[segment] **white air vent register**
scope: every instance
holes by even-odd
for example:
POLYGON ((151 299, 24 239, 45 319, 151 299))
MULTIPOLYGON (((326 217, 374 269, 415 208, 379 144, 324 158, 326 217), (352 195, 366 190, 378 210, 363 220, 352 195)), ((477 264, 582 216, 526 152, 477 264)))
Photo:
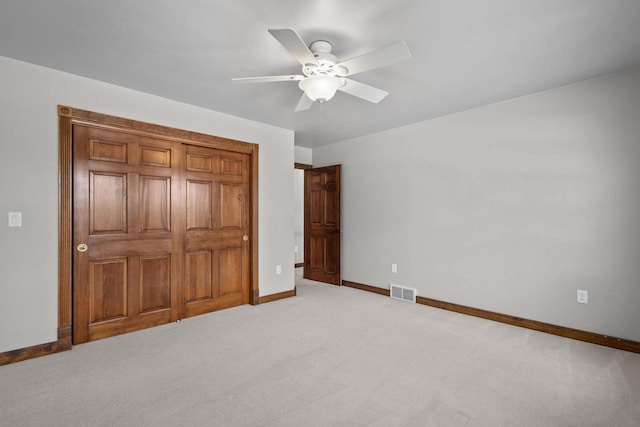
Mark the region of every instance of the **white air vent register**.
POLYGON ((390 284, 390 294, 391 298, 399 299, 402 300, 414 303, 416 302, 416 297, 417 289, 400 286, 394 284, 390 284))

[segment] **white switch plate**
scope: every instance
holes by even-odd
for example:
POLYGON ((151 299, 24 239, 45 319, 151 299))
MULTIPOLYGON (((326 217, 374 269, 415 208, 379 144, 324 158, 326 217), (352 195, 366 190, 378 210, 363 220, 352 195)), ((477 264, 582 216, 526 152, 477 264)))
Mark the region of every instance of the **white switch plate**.
POLYGON ((281 265, 277 265, 276 268, 276 274, 281 274, 282 272, 282 270, 281 265))
POLYGON ((577 302, 580 303, 587 304, 588 302, 588 291, 586 290, 579 290, 581 289, 577 290, 577 302))
POLYGON ((396 265, 395 263, 391 265, 391 272, 393 273, 397 273, 397 263, 396 265))
POLYGON ((294 253, 298 253, 298 246, 296 246, 298 245, 294 246, 294 253))
POLYGON ((20 212, 8 212, 8 226, 11 227, 22 227, 22 213, 20 212))

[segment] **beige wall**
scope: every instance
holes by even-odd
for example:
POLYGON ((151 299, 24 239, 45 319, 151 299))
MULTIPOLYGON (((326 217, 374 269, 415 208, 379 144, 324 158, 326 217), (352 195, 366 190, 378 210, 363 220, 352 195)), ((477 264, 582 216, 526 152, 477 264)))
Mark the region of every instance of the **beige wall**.
POLYGON ((312 149, 304 147, 294 146, 294 153, 295 163, 299 163, 312 165, 312 149))
POLYGON ((584 330, 640 341, 640 80, 640 69, 600 78, 313 150, 314 166, 342 163, 343 246, 342 251, 343 279, 387 288, 390 282, 418 288, 418 295, 584 330), (576 289, 589 290, 589 304, 576 303, 576 289), (398 274, 391 274, 391 263, 398 263, 398 274))
POLYGON ((0 329, 0 352, 50 342, 57 339, 57 241, 58 170, 57 153, 58 142, 57 105, 61 104, 87 110, 250 142, 259 143, 259 242, 260 294, 265 295, 292 289, 294 279, 292 241, 293 232, 293 191, 294 135, 291 131, 235 117, 10 59, 0 56, 0 329), (22 211, 24 224, 23 228, 7 228, 8 211, 22 211), (276 275, 275 267, 282 264, 282 275, 276 275))

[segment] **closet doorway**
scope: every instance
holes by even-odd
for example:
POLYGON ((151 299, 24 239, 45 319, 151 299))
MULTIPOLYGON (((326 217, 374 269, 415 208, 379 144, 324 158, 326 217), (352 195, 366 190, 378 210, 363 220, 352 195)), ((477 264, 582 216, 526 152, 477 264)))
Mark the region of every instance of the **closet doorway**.
POLYGON ((60 222, 59 341, 76 344, 149 327, 216 310, 258 301, 257 260, 257 145, 104 115, 60 106, 59 110, 60 124, 60 222))

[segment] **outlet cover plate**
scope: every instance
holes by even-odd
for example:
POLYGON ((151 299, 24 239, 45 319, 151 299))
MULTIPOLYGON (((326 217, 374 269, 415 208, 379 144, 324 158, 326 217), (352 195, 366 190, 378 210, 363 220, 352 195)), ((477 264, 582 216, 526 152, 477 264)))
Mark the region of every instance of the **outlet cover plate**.
POLYGON ((8 227, 22 227, 22 212, 8 212, 8 227))
POLYGON ((588 302, 588 291, 586 290, 582 290, 578 289, 577 292, 577 301, 578 303, 587 304, 588 302))

